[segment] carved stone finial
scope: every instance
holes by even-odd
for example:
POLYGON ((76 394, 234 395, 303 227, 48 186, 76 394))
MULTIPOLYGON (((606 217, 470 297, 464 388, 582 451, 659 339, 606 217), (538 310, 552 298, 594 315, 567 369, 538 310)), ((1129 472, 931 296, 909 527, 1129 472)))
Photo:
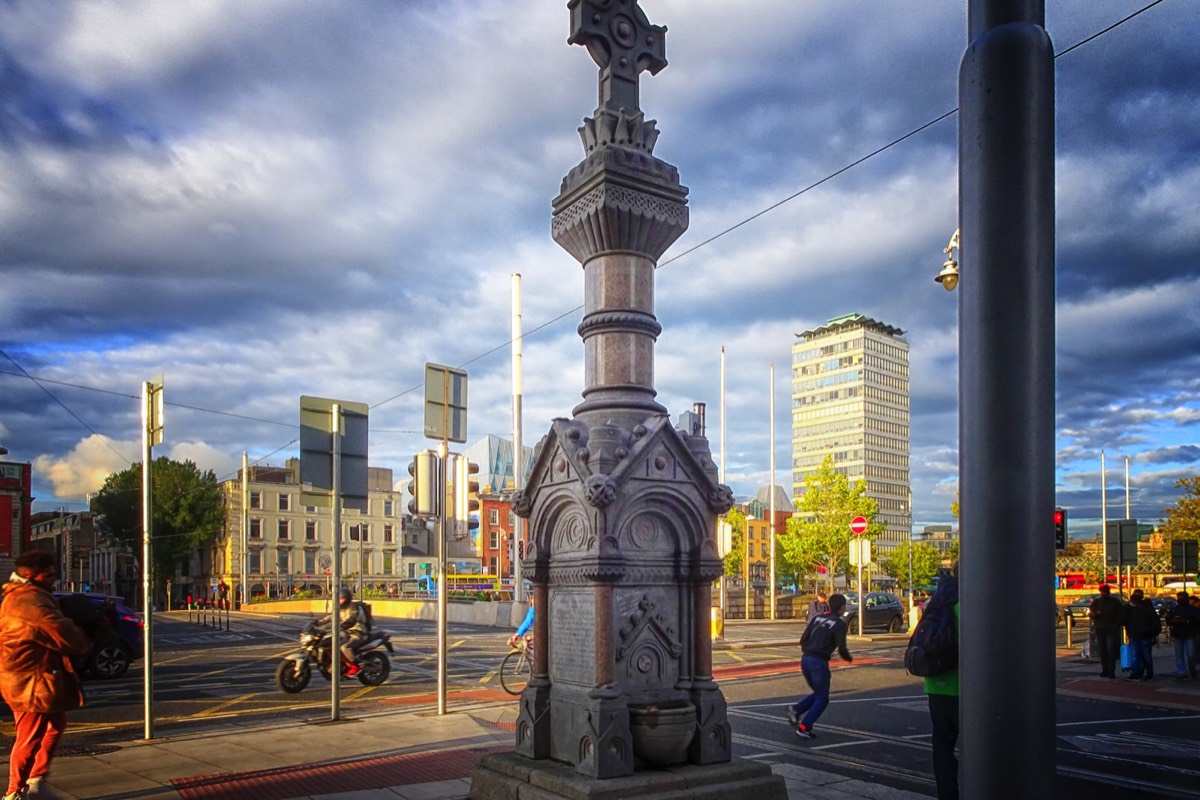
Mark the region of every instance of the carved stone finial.
POLYGON ((598 110, 635 112, 639 110, 638 77, 643 70, 655 75, 666 66, 665 49, 666 26, 652 26, 635 0, 568 0, 571 17, 571 32, 567 43, 585 45, 600 69, 598 110))

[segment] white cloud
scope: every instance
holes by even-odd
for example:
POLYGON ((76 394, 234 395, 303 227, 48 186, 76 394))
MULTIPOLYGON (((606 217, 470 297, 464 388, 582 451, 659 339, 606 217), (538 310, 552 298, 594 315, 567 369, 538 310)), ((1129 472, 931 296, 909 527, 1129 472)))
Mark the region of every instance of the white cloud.
POLYGON ((129 441, 113 441, 101 435, 91 435, 79 441, 65 456, 41 455, 34 459, 32 467, 36 476, 53 484, 55 497, 60 499, 83 500, 88 494, 99 491, 109 474, 128 468, 129 462, 122 458, 113 448, 121 451, 138 450, 140 443, 129 441))

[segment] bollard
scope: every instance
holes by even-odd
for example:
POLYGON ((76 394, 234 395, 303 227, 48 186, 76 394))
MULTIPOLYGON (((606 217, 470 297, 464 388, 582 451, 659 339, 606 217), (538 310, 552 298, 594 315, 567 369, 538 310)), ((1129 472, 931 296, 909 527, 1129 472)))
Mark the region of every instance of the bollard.
POLYGON ((1066 627, 1066 646, 1069 648, 1073 646, 1073 641, 1072 637, 1073 629, 1073 615, 1067 614, 1065 619, 1066 627))

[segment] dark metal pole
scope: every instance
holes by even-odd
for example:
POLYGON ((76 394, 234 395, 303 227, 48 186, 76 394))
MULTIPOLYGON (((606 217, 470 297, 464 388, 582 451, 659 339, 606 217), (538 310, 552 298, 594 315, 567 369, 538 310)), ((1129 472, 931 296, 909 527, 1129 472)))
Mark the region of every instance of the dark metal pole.
POLYGON ((975 800, 1016 797, 1034 800, 1053 796, 1055 771, 1055 631, 1042 621, 1051 602, 1054 547, 1050 520, 1054 502, 1054 94, 1052 45, 1044 27, 1044 0, 969 0, 969 42, 960 70, 960 224, 961 232, 960 357, 961 607, 961 796, 975 800))

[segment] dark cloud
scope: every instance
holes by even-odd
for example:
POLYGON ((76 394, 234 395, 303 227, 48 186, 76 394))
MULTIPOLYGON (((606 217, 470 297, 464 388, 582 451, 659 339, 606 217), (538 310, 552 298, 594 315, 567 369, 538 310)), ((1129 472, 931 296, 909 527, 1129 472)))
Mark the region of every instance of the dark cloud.
MULTIPOLYGON (((244 449, 262 457, 290 441, 290 429, 241 417, 290 422, 301 392, 385 404, 372 411, 372 458, 398 467, 425 442, 416 431, 423 362, 471 363, 473 432, 508 432, 509 274, 523 273, 527 332, 582 303, 582 270, 549 239, 550 203, 565 172, 583 155, 575 129, 595 105, 595 68, 583 48, 566 46, 566 10, 530 0, 336 4, 214 3, 187 6, 14 3, 0 9, 0 288, 1 346, 34 374, 127 394, 161 371, 176 402, 241 415, 232 417, 178 408, 169 435, 236 456, 244 449)), ((1194 468, 1200 405, 1199 233, 1191 216, 1200 185, 1199 63, 1187 4, 1161 4, 1056 63, 1059 502, 1073 506, 1072 521, 1098 520, 1099 451, 1134 456, 1136 512, 1150 517, 1170 502, 1174 477, 1194 468)), ((957 299, 932 283, 957 216, 957 117, 951 117, 658 271, 658 385, 673 415, 701 399, 717 417, 720 347, 728 347, 728 473, 739 495, 768 482, 768 363, 776 363, 776 480, 790 490, 790 348, 796 332, 854 310, 904 328, 912 349, 912 480, 918 521, 948 521, 957 465, 957 299)), ((666 261, 954 108, 966 27, 963 5, 644 0, 651 21, 669 26, 667 71, 643 79, 642 104, 663 132, 655 153, 678 166, 690 193, 692 225, 666 261)), ((28 380, 1 374, 3 442, 17 457, 83 462, 99 451, 75 447, 90 433, 28 380)), ((525 343, 527 443, 580 400, 582 350, 572 312, 525 343)), ((1047 26, 1060 51, 1141 7, 1126 0, 1071 0, 1049 6, 1047 26)), ((92 427, 116 441, 136 441, 136 402, 95 392, 48 387, 92 427)), ((48 499, 54 488, 42 471, 37 494, 48 499)))

